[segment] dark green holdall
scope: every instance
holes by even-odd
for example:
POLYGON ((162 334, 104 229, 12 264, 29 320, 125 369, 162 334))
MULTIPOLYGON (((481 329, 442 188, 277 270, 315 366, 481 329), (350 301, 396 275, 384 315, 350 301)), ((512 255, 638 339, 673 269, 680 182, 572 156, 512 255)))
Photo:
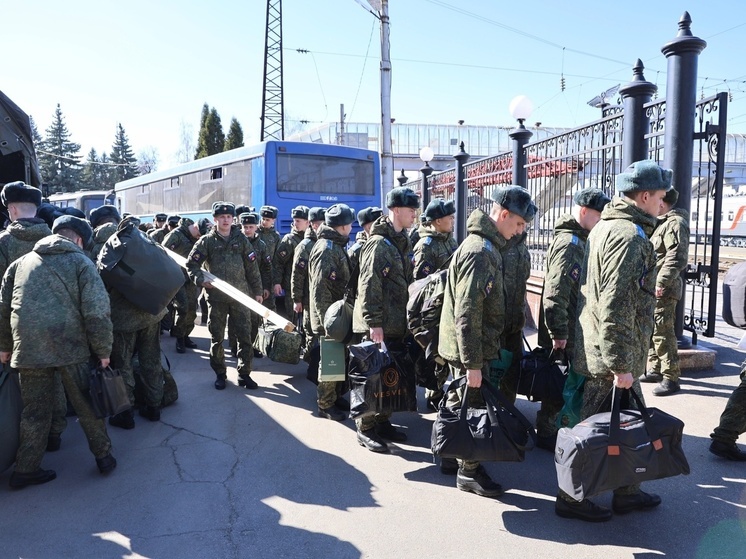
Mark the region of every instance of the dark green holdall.
POLYGON ((18 373, 5 364, 0 373, 0 474, 14 463, 20 440, 20 424, 23 405, 19 384, 18 373))
POLYGON ((253 347, 273 361, 282 363, 293 364, 298 364, 300 360, 300 354, 303 338, 301 334, 297 331, 289 332, 277 327, 271 326, 266 326, 258 329, 257 335, 253 347))

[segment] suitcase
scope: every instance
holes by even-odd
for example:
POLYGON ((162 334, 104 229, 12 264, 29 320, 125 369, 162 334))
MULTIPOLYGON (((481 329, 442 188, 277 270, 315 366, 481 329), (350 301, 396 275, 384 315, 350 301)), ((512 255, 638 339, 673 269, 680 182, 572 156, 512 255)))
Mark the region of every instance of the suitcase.
POLYGON ((689 466, 681 446, 684 426, 682 421, 656 408, 646 408, 637 394, 631 388, 629 392, 639 408, 621 410, 621 391, 614 388, 612 411, 596 414, 582 421, 571 429, 563 428, 559 430, 554 456, 559 488, 578 501, 606 491, 651 480, 689 474, 689 466))

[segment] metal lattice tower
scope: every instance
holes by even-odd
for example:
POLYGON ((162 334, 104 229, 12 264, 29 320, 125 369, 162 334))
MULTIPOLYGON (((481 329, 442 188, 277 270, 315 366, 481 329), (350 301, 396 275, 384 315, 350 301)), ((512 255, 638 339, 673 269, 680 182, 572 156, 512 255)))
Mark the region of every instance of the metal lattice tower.
POLYGON ((284 140, 284 112, 283 89, 283 62, 282 39, 282 0, 267 0, 264 64, 263 97, 260 141, 269 140, 284 140))

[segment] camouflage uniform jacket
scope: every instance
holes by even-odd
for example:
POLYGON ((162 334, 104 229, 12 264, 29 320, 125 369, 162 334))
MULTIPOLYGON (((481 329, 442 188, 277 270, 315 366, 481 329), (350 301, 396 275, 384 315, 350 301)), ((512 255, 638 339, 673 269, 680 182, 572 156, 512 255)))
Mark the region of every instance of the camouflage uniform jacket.
POLYGON ((322 224, 318 231, 318 239, 310 253, 308 271, 309 281, 310 315, 313 333, 321 336, 325 335, 323 323, 326 312, 330 305, 335 302, 343 299, 352 273, 350 261, 345 251, 349 238, 340 234, 334 229, 322 224))
MULTIPOLYGON (((262 296, 263 292, 257 254, 248 238, 244 235, 240 226, 232 224, 229 237, 224 239, 218 232, 217 226, 207 234, 202 236, 195 244, 188 258, 187 267, 190 277, 200 288, 204 280, 203 268, 224 281, 251 297, 262 296)), ((208 301, 221 302, 228 302, 233 300, 228 295, 224 294, 216 288, 206 290, 208 301)))
POLYGON ((76 244, 58 235, 42 238, 35 246, 32 252, 12 263, 7 272, 0 291, 0 350, 12 351, 11 366, 18 368, 43 368, 63 366, 87 362, 91 351, 102 357, 110 355, 113 340, 107 292, 95 266, 76 244))
POLYGON ((348 249, 347 253, 350 260, 351 272, 353 275, 357 275, 359 271, 359 260, 362 249, 368 238, 367 234, 363 231, 359 231, 355 238, 355 243, 348 249))
POLYGON ((451 233, 438 233, 434 228, 426 226, 420 226, 420 239, 414 247, 414 270, 413 272, 415 280, 421 279, 440 269, 457 248, 458 244, 451 233))
MULTIPOLYGON (((188 257, 190 252, 196 241, 189 230, 189 228, 194 222, 189 218, 182 218, 179 227, 168 233, 161 243, 164 247, 178 254, 184 258, 188 257)), ((189 281, 188 275, 184 269, 185 279, 189 281)))
POLYGON ((36 242, 42 238, 52 234, 52 232, 46 223, 42 219, 36 218, 23 218, 11 223, 4 231, 0 232, 0 280, 12 262, 24 255, 32 251, 36 242))
POLYGON ((262 285, 263 289, 271 293, 272 291, 272 257, 268 250, 267 246, 263 240, 257 235, 249 239, 258 257, 259 267, 262 285))
POLYGON ((687 267, 690 235, 689 220, 689 214, 684 210, 675 208, 658 218, 658 224, 650 239, 656 253, 656 288, 663 288, 661 299, 668 298, 678 300, 682 297, 683 281, 681 274, 687 267))
POLYGON ((314 229, 309 225, 305 232, 304 239, 295 247, 292 265, 291 280, 291 295, 293 302, 302 302, 305 310, 309 302, 308 287, 308 266, 310 253, 317 239, 317 235, 314 229))
POLYGON ((656 219, 621 197, 615 197, 603 210, 600 222, 593 228, 588 238, 578 300, 579 329, 576 335, 575 367, 579 373, 595 377, 608 377, 612 372, 631 373, 637 378, 645 371, 647 355, 654 324, 655 294, 655 255, 648 237, 655 227, 656 219))
POLYGON ((530 254, 525 243, 527 232, 510 238, 501 250, 503 265, 503 288, 505 296, 505 303, 504 334, 520 333, 525 325, 525 314, 527 281, 530 276, 531 268, 530 254))
POLYGON ((99 226, 93 231, 91 255, 91 259, 96 262, 99 254, 109 237, 117 232, 117 225, 112 223, 106 223, 99 226))
POLYGON ((267 248, 267 252, 273 259, 277 247, 282 239, 279 234, 274 228, 264 228, 260 226, 257 229, 257 234, 259 237, 265 244, 267 248))
POLYGON ((467 220, 468 236, 455 252, 448 269, 448 276, 441 318, 439 341, 439 354, 450 362, 459 363, 469 369, 481 369, 485 362, 499 357, 500 343, 505 317, 505 296, 503 288, 503 266, 501 250, 507 242, 499 233, 494 222, 482 209, 475 209, 467 220))
POLYGON ((413 280, 411 262, 409 258, 410 248, 409 238, 406 231, 396 232, 387 216, 382 216, 373 223, 368 241, 364 245, 360 257, 360 270, 353 319, 353 332, 368 334, 370 328, 383 327, 384 337, 403 338, 407 333, 406 308, 408 300, 408 286, 413 280))
POLYGON ((545 262, 545 273, 542 297, 542 307, 543 319, 539 325, 539 345, 551 349, 554 339, 567 341, 567 350, 573 355, 577 315, 577 307, 579 284, 583 269, 584 255, 588 233, 571 214, 566 214, 557 219, 554 229, 554 235, 547 251, 545 262))
POLYGON ((285 235, 277 246, 276 250, 273 257, 273 284, 279 284, 286 292, 290 291, 291 282, 292 264, 295 248, 303 239, 305 231, 299 231, 292 226, 291 232, 285 235))
POLYGON ((164 240, 170 232, 167 228, 158 228, 152 230, 148 232, 148 236, 156 242, 163 245, 164 240))

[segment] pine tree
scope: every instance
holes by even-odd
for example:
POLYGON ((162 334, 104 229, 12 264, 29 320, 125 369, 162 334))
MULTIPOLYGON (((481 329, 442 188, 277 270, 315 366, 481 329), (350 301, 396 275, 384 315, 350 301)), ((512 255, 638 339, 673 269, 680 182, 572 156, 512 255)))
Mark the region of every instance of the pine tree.
POLYGON ((114 183, 126 180, 138 176, 138 170, 137 161, 121 123, 118 123, 114 142, 110 155, 111 162, 118 165, 112 168, 113 179, 114 183))
POLYGON ((81 179, 81 189, 94 190, 110 190, 114 188, 114 181, 112 175, 113 166, 107 165, 109 159, 104 152, 100 157, 93 147, 88 154, 86 161, 83 167, 81 179))
POLYGON ((29 120, 31 132, 31 136, 35 150, 40 149, 43 141, 41 136, 38 131, 38 129, 34 120, 33 117, 29 116, 29 120))
POLYGON ((230 150, 244 146, 243 132, 240 124, 234 116, 231 121, 228 134, 226 138, 224 151, 230 150))
POLYGON ((57 104, 53 121, 49 128, 45 132, 46 136, 41 143, 40 151, 45 153, 38 153, 38 160, 42 176, 42 180, 48 187, 50 193, 59 192, 72 192, 79 189, 81 169, 79 152, 81 145, 70 141, 71 135, 66 126, 62 112, 59 104, 57 104))
MULTIPOLYGON (((224 151, 225 143, 225 136, 223 131, 220 117, 214 106, 203 120, 200 130, 196 155, 195 159, 206 157, 224 151)), ((205 109, 207 105, 203 106, 202 116, 205 117, 205 109)))

